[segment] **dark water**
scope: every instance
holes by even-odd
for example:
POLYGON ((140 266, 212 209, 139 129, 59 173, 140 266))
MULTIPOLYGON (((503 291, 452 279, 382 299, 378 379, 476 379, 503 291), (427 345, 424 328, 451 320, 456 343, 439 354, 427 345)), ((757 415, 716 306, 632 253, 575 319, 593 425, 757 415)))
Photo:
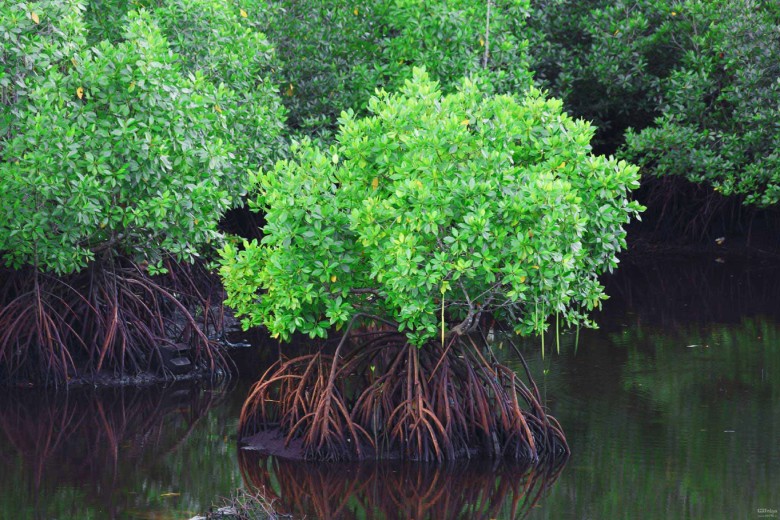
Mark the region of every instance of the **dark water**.
MULTIPOLYGON (((559 354, 553 337, 546 338, 546 357, 542 358, 538 339, 521 345, 549 406, 563 426, 574 454, 564 467, 540 469, 478 463, 437 467, 414 464, 298 464, 259 457, 256 453, 238 451, 235 437, 236 423, 247 382, 239 381, 227 390, 193 386, 45 395, 38 391, 0 391, 0 519, 190 518, 242 485, 264 491, 281 509, 302 508, 309 518, 513 518, 741 518, 780 518, 780 489, 780 269, 758 263, 718 263, 712 259, 652 261, 624 266, 605 282, 612 297, 597 318, 601 329, 561 337, 559 354)), ((498 336, 494 345, 507 364, 516 363, 505 339, 498 336)), ((242 360, 243 373, 254 374, 253 361, 242 360)))

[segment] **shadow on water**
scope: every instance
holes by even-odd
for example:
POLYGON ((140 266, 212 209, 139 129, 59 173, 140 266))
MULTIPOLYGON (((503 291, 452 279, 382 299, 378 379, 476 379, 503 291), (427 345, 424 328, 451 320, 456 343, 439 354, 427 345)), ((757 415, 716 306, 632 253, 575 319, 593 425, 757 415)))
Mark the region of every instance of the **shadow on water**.
POLYGON ((0 394, 0 460, 6 470, 0 478, 0 518, 65 518, 71 512, 93 510, 100 513, 99 518, 117 518, 132 507, 126 494, 134 488, 132 481, 135 472, 129 468, 153 468, 156 462, 191 441, 190 437, 210 408, 220 403, 221 394, 192 385, 164 388, 133 388, 47 392, 24 390, 7 390, 0 394), (3 481, 10 478, 16 480, 14 487, 3 481))
POLYGON ((623 263, 614 275, 604 277, 604 285, 609 298, 604 304, 604 310, 594 317, 602 328, 622 328, 652 324, 670 330, 689 326, 693 323, 737 323, 746 317, 761 315, 780 320, 780 306, 777 299, 780 294, 780 267, 777 262, 736 260, 713 255, 702 258, 670 257, 631 260, 623 263))
POLYGON ((565 465, 545 466, 478 462, 443 465, 395 461, 351 463, 322 463, 288 460, 247 450, 239 450, 239 464, 247 489, 273 503, 278 512, 292 515, 296 518, 341 519, 349 520, 366 518, 403 519, 508 519, 523 518, 547 494, 565 465))

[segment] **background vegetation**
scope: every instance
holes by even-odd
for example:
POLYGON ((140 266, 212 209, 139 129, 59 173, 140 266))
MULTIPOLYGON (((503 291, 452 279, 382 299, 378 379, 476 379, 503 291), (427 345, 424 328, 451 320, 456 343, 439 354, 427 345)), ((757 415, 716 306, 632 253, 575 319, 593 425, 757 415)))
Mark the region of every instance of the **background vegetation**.
MULTIPOLYGON (((672 218, 666 237, 708 229, 716 219, 726 230, 745 215, 735 204, 775 209, 778 201, 778 128, 780 11, 773 2, 754 0, 617 1, 521 0, 435 2, 374 0, 361 3, 258 0, 225 3, 214 0, 142 0, 132 3, 111 1, 46 0, 4 3, 1 8, 0 147, 0 253, 9 271, 77 275, 88 269, 135 266, 142 276, 166 272, 173 264, 211 255, 223 237, 217 225, 227 210, 241 205, 256 171, 269 183, 278 158, 323 154, 318 159, 348 154, 346 139, 370 139, 370 155, 405 159, 391 148, 397 133, 338 135, 342 110, 358 119, 371 115, 369 99, 379 91, 398 92, 417 66, 424 66, 444 96, 457 94, 461 79, 469 75, 485 96, 507 93, 525 97, 534 82, 563 100, 562 110, 596 123, 594 148, 640 164, 646 187, 640 194, 655 222, 672 218), (288 146, 306 136, 314 140, 310 144, 288 146)), ((573 271, 580 287, 558 286, 558 296, 539 299, 516 317, 522 328, 539 328, 542 316, 557 313, 575 323, 569 301, 592 302, 597 290, 590 277, 611 264, 598 252, 594 264, 573 271)), ((436 299, 398 302, 393 317, 406 327, 410 318, 430 336, 435 332, 436 299)), ((348 297, 310 313, 293 310, 288 319, 321 318, 285 329, 322 332, 326 326, 343 320, 348 297)), ((604 207, 582 200, 588 224, 600 229, 599 246, 621 247, 623 232, 597 223, 604 207), (602 239, 615 232, 616 242, 602 239)), ((551 277, 537 269, 519 275, 529 287, 551 277)), ((544 227, 557 219, 553 214, 533 233, 553 241, 560 230, 544 227)), ((454 316, 471 312, 450 293, 447 311, 454 316)), ((17 336, 5 336, 4 360, 21 348, 17 336)), ((470 154, 439 142, 432 148, 457 159, 470 154)), ((590 252, 586 246, 574 253, 536 244, 531 247, 554 256, 590 252)), ((465 195, 435 200, 417 193, 416 203, 445 205, 465 195)), ((8 302, 33 292, 15 285, 5 291, 8 302)), ((472 263, 491 263, 463 257, 460 272, 477 272, 472 263)), ((553 176, 570 182, 566 172, 549 163, 553 176)), ((431 286, 453 279, 446 267, 431 286)), ((18 305, 3 317, 9 324, 18 319, 18 305)), ((387 235, 373 241, 385 256, 387 235)), ((569 219, 564 203, 549 211, 569 219)), ((102 324, 88 329, 106 328, 112 319, 103 311, 102 324)), ((384 179, 367 170, 365 180, 384 179)), ((85 296, 99 316, 101 306, 85 296)), ((382 265, 393 273, 398 265, 382 265)))
POLYGON ((646 230, 662 230, 655 240, 674 241, 681 236, 688 240, 751 231, 756 210, 738 208, 739 203, 768 210, 761 215, 776 219, 778 198, 778 127, 775 122, 779 107, 778 58, 780 51, 780 14, 776 3, 758 0, 676 1, 659 0, 601 1, 540 0, 533 3, 532 15, 528 18, 531 64, 537 82, 562 99, 573 115, 591 120, 599 128, 594 145, 598 151, 613 153, 642 166, 644 188, 638 196, 648 207, 646 230))
POLYGON ((314 0, 269 0, 265 8, 260 10, 258 23, 277 47, 282 67, 276 76, 285 104, 289 110, 289 124, 293 132, 330 139, 341 111, 351 109, 358 115, 365 115, 369 99, 378 88, 396 92, 410 76, 413 67, 425 67, 433 79, 439 81, 446 93, 453 92, 461 77, 479 72, 488 78, 498 92, 519 92, 529 87, 531 80, 526 49, 528 44, 522 36, 529 5, 527 0, 501 0, 492 2, 488 17, 488 3, 467 1, 371 0, 356 3, 339 0, 324 3, 314 0))

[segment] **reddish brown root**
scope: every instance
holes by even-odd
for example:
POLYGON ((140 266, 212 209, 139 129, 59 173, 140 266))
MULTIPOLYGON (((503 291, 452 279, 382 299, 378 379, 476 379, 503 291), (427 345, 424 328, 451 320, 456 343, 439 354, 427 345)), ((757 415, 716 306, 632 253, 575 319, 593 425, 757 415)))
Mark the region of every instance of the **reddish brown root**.
POLYGON ((92 265, 81 273, 61 277, 40 273, 32 269, 2 273, 3 281, 0 291, 0 382, 27 382, 60 385, 77 376, 86 377, 103 372, 119 375, 130 375, 146 372, 164 376, 167 371, 165 361, 170 352, 184 352, 193 368, 213 373, 224 373, 227 363, 217 343, 212 339, 220 326, 221 316, 213 311, 212 290, 201 282, 192 268, 170 264, 168 275, 153 278, 132 262, 118 260, 108 265, 92 265))
POLYGON ((333 357, 317 353, 275 363, 268 369, 258 383, 253 386, 241 412, 240 427, 243 435, 249 435, 265 428, 278 426, 288 434, 288 440, 298 437, 303 437, 306 457, 316 459, 348 459, 354 457, 360 458, 364 455, 358 435, 371 446, 371 439, 364 429, 355 423, 348 412, 341 385, 336 385, 335 380, 329 385, 333 357))
POLYGON ((301 439, 305 457, 312 459, 359 459, 371 457, 398 457, 415 460, 451 460, 478 455, 536 462, 542 459, 569 455, 568 445, 557 421, 545 413, 538 391, 531 380, 527 386, 522 378, 504 365, 488 363, 475 343, 454 338, 445 346, 434 343, 418 348, 408 343, 403 335, 396 333, 374 334, 343 357, 332 357, 319 353, 279 362, 270 368, 250 392, 241 414, 240 429, 244 437, 262 430, 279 427, 288 441, 301 439))

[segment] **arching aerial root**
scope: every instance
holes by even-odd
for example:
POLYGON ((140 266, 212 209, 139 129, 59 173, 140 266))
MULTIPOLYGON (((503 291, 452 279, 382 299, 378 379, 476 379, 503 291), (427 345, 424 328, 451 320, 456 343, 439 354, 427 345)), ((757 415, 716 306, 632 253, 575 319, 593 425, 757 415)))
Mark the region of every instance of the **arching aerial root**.
POLYGON ((477 455, 534 462, 566 456, 569 449, 559 423, 545 413, 538 391, 527 370, 528 384, 509 367, 487 361, 478 346, 469 338, 452 337, 448 344, 431 343, 419 348, 408 343, 404 335, 396 333, 379 333, 366 336, 344 356, 339 355, 343 342, 334 356, 318 353, 277 361, 252 388, 241 412, 240 429, 243 437, 277 426, 286 436, 286 441, 301 440, 304 458, 334 460, 396 457, 415 460, 453 460, 477 455))

